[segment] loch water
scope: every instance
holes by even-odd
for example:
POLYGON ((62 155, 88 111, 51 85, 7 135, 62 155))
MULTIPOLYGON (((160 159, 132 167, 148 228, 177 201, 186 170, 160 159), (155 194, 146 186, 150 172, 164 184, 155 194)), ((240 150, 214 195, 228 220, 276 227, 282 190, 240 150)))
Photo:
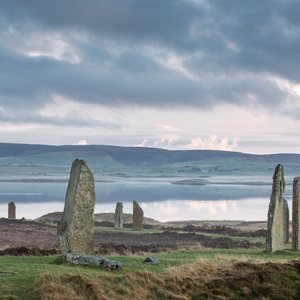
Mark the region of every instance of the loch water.
MULTIPOLYGON (((96 196, 96 202, 95 213, 108 212, 114 212, 117 202, 123 202, 124 213, 132 213, 132 200, 138 201, 144 211, 144 216, 161 221, 190 220, 229 220, 262 221, 266 220, 270 196, 272 188, 271 184, 240 184, 216 182, 212 184, 198 185, 181 185, 173 184, 167 180, 126 180, 115 182, 95 182, 96 196)), ((64 200, 68 182, 0 182, 0 217, 7 217, 8 203, 14 201, 17 208, 17 218, 34 219, 51 212, 62 211, 64 207, 64 200)), ((285 197, 288 201, 291 211, 291 186, 286 185, 285 197)))

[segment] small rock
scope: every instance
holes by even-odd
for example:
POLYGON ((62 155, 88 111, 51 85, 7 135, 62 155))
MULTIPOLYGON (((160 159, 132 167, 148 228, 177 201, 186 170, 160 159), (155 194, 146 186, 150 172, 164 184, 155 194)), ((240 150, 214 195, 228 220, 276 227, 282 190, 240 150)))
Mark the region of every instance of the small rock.
POLYGON ((159 259, 155 258, 147 257, 144 261, 143 263, 148 264, 156 265, 160 264, 160 263, 159 259))

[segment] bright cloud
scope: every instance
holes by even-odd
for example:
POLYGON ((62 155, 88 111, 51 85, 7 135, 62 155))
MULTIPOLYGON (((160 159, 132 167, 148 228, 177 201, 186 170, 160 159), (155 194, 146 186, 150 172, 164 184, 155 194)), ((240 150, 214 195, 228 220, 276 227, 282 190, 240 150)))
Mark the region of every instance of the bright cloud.
POLYGON ((212 136, 207 140, 205 140, 199 137, 192 139, 190 143, 186 145, 185 144, 182 148, 187 150, 196 149, 212 149, 216 150, 233 151, 237 147, 238 143, 238 136, 231 140, 227 137, 224 137, 212 136))
POLYGON ((88 142, 85 140, 79 140, 78 142, 73 145, 88 145, 88 142))
POLYGON ((154 142, 154 146, 157 147, 163 147, 165 146, 169 147, 174 144, 174 142, 178 141, 179 140, 179 136, 175 134, 164 134, 162 135, 161 135, 159 140, 154 142))
POLYGON ((148 139, 145 139, 139 144, 132 145, 135 147, 146 147, 149 141, 148 139))
POLYGON ((160 125, 159 128, 164 131, 169 132, 181 132, 182 130, 178 128, 174 127, 170 125, 164 124, 165 125, 160 125))
POLYGON ((232 139, 225 137, 212 136, 208 138, 202 138, 198 137, 191 139, 191 141, 183 145, 184 140, 184 136, 176 134, 165 134, 160 136, 159 140, 155 140, 152 142, 145 138, 140 144, 136 144, 133 146, 146 147, 160 147, 172 150, 191 150, 195 149, 200 150, 208 149, 215 150, 231 151, 235 151, 238 146, 238 138, 236 137, 232 139))

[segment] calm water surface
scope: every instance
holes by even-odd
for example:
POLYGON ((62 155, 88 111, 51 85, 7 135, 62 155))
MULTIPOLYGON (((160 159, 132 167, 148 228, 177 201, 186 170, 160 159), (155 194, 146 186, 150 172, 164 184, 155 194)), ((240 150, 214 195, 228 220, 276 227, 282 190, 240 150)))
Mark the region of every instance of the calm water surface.
MULTIPOLYGON (((123 202, 124 208, 124 213, 132 213, 132 201, 137 199, 144 211, 144 216, 163 221, 186 220, 266 220, 271 190, 271 185, 255 185, 213 184, 194 186, 174 185, 167 181, 161 181, 157 180, 149 181, 144 181, 128 181, 109 183, 95 182, 96 194, 96 205, 95 212, 114 212, 116 203, 123 202)), ((64 207, 64 199, 67 187, 67 183, 30 183, 0 182, 0 217, 7 217, 7 203, 11 201, 15 201, 17 208, 17 218, 34 219, 50 212, 58 211, 62 211, 64 207)), ((285 197, 288 200, 291 211, 291 186, 286 186, 285 197)))

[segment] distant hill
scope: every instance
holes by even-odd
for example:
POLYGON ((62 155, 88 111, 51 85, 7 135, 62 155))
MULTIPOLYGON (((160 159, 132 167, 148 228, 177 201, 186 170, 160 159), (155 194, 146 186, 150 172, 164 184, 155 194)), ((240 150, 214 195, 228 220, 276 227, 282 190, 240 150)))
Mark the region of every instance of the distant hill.
POLYGON ((71 161, 76 158, 85 159, 89 159, 92 163, 98 161, 108 162, 126 166, 158 166, 179 163, 200 162, 204 162, 226 160, 232 160, 249 163, 260 164, 268 163, 274 165, 279 163, 297 166, 300 166, 300 154, 278 154, 258 155, 229 151, 207 150, 168 150, 156 148, 136 147, 126 147, 103 145, 87 145, 83 146, 75 145, 53 146, 49 145, 27 144, 5 143, 0 143, 0 163, 10 162, 25 163, 35 163, 55 165, 59 165, 63 162, 69 166, 71 161))
MULTIPOLYGON (((53 212, 42 216, 37 219, 38 220, 47 220, 53 222, 60 221, 62 218, 63 212, 53 212)), ((98 222, 104 221, 113 222, 114 222, 114 213, 98 213, 94 215, 94 220, 98 222)), ((126 223, 132 223, 132 214, 127 213, 123 213, 123 222, 126 223)), ((144 224, 160 224, 160 222, 151 218, 144 217, 144 224)))

